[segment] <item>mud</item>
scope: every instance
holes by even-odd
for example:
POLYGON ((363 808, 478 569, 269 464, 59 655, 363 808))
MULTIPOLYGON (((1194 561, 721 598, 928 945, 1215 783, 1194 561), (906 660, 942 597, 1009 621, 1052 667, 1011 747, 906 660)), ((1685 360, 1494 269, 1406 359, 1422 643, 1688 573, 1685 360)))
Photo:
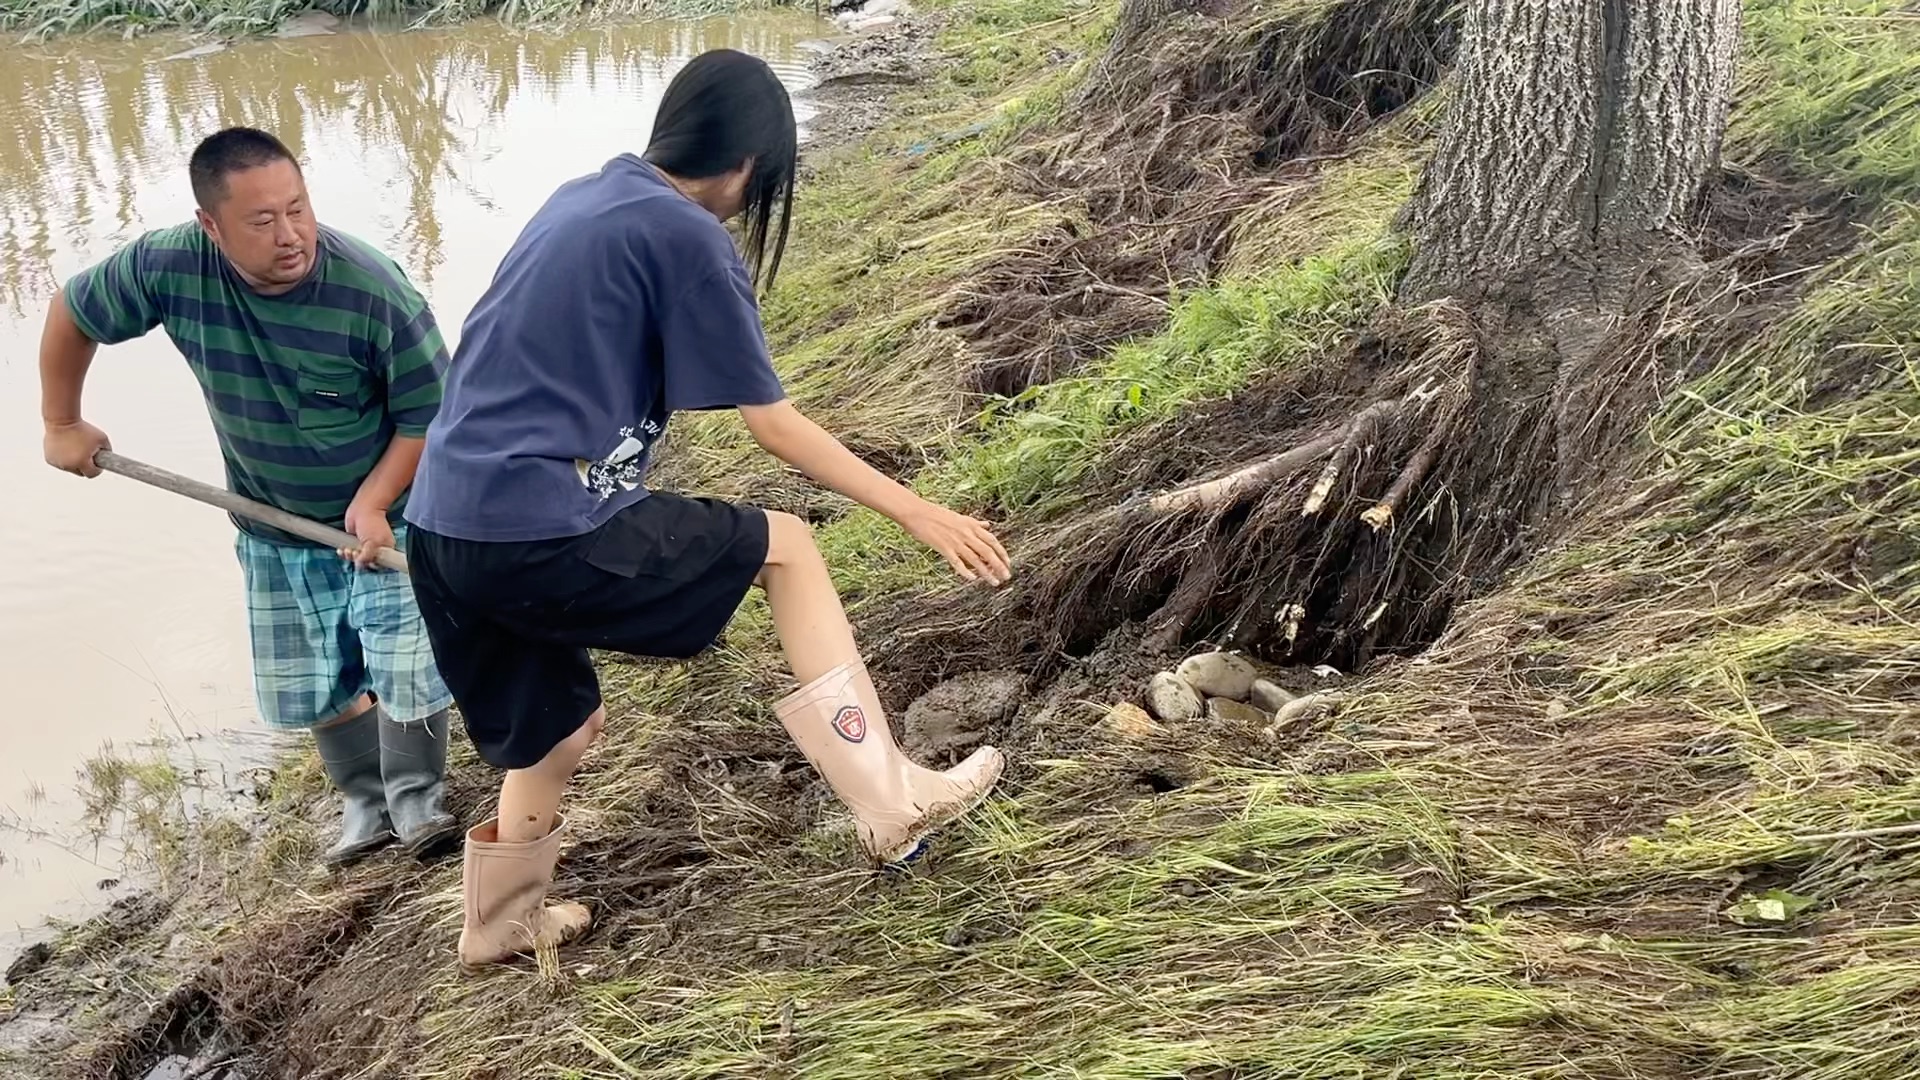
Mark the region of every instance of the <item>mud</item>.
POLYGON ((904 720, 906 747, 926 765, 951 763, 984 741, 985 732, 1011 717, 1023 702, 1026 686, 1026 677, 1016 672, 977 672, 964 675, 933 688, 908 707, 904 720))
POLYGON ((803 93, 816 107, 803 151, 803 172, 834 151, 852 145, 878 129, 888 117, 892 101, 903 89, 925 82, 938 62, 933 45, 941 20, 934 14, 911 14, 867 30, 844 34, 822 43, 808 67, 816 83, 803 93))
POLYGON ((74 1045, 77 1020, 105 1004, 113 1015, 108 1018, 121 1023, 138 1023, 139 1007, 101 990, 147 980, 165 963, 155 928, 165 923, 174 906, 167 899, 151 893, 136 893, 116 901, 108 910, 64 934, 59 941, 33 947, 10 967, 7 976, 12 1008, 0 1013, 0 1066, 53 1055, 74 1045))
MULTIPOLYGON (((907 887, 889 881, 806 889, 823 862, 802 846, 830 842, 831 798, 775 725, 740 724, 740 672, 710 667, 691 671, 672 735, 636 749, 607 748, 581 783, 603 793, 562 866, 555 893, 592 899, 597 926, 564 957, 569 969, 603 979, 650 976, 721 962, 747 964, 860 954, 860 935, 778 938, 776 904, 846 903, 856 890, 907 887)), ((21 1009, 80 1008, 82 980, 130 960, 141 985, 172 988, 161 995, 122 994, 107 1022, 111 1037, 82 1058, 81 1078, 212 1067, 237 1076, 359 1077, 391 1074, 420 1036, 450 965, 449 880, 385 861, 307 905, 279 905, 190 964, 168 944, 199 927, 177 911, 133 931, 60 984, 49 967, 27 981, 21 1009)), ((927 762, 990 741, 1009 752, 1009 785, 1032 781, 1044 760, 1073 757, 1085 765, 1059 802, 1035 811, 1075 819, 1191 786, 1226 764, 1291 753, 1303 769, 1341 764, 1310 745, 1323 716, 1288 729, 1279 747, 1262 736, 1263 715, 1221 709, 1205 721, 1156 725, 1136 708, 1110 713, 1108 705, 1136 700, 1168 658, 1142 646, 1150 618, 1187 567, 1173 546, 1157 554, 1162 581, 1128 595, 1096 594, 1120 576, 1064 557, 1039 578, 1093 583, 1083 591, 1025 592, 1006 610, 952 604, 952 622, 928 627, 927 597, 904 600, 869 658, 889 707, 903 703, 907 744, 927 762)), ((1223 61, 1245 48, 1185 43, 1188 53, 1161 57, 1148 78, 1048 165, 1049 183, 1089 190, 1098 234, 1039 246, 983 276, 976 325, 1012 340, 1056 316, 1084 319, 1101 334, 1128 334, 1151 321, 1136 292, 1085 289, 1090 282, 1165 289, 1167 264, 1197 277, 1215 265, 1232 207, 1244 204, 1248 175, 1266 175, 1273 146, 1302 150, 1342 145, 1378 115, 1300 88, 1252 94, 1248 72, 1223 61), (1120 185, 1095 175, 1108 152, 1139 140, 1125 125, 1168 104, 1179 112, 1120 185), (1145 251, 1127 242, 1145 219, 1163 225, 1145 251), (1235 166, 1195 182, 1196 167, 1223 162, 1235 166), (1182 84, 1199 88, 1186 98, 1166 98, 1182 84)), ((1328 379, 1347 393, 1316 402, 1297 382, 1268 381, 1237 400, 1139 436, 1141 453, 1122 458, 1157 482, 1241 454, 1270 452, 1299 423, 1348 406, 1394 355, 1377 340, 1354 352, 1361 362, 1328 379)), ((932 23, 908 17, 823 57, 820 70, 848 72, 817 90, 810 159, 882 124, 890 95, 927 72, 932 23)), ((520 977, 497 979, 463 1003, 475 1015, 511 1015, 518 1026, 562 1007, 520 977)), ((1387 88, 1364 105, 1397 108, 1396 86, 1425 71, 1386 43, 1340 54, 1343 69, 1379 62, 1387 88)), ((1044 338, 1045 364, 978 372, 982 386, 1052 377, 1082 355, 1044 338)), ((956 918, 948 939, 954 947, 1019 932, 1019 910, 956 918)), ((500 1076, 596 1067, 563 1049, 500 1076)), ((1328 681, 1305 667, 1267 672, 1289 690, 1317 689, 1328 681)), ((466 815, 489 777, 462 769, 454 801, 466 815)), ((1307 66, 1340 41, 1274 42, 1307 66)), ((1107 471, 1095 477, 1096 499, 1139 488, 1107 471)), ((745 700, 772 701, 777 673, 759 672, 745 700)), ((1199 612, 1189 640, 1228 623, 1222 611, 1199 612)), ((1243 543, 1249 575, 1271 573, 1243 543)), ((918 872, 939 872, 938 844, 918 872)), ((1228 596, 1260 597, 1257 580, 1228 596)))

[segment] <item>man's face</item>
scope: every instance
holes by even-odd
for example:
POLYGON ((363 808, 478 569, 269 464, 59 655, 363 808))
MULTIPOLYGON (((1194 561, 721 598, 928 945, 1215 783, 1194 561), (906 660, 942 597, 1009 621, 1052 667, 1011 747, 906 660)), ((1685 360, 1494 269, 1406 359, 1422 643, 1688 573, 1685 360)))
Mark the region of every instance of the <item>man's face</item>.
POLYGON ((247 282, 262 291, 283 291, 302 281, 315 263, 317 227, 302 174, 295 164, 284 159, 227 174, 225 196, 210 213, 202 209, 197 216, 204 230, 247 282))

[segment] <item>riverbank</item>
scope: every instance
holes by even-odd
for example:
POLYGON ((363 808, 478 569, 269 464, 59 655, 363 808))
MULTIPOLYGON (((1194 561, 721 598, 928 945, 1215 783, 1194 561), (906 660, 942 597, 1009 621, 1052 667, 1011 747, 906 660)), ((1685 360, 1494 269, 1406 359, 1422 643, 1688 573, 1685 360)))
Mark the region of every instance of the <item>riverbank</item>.
POLYGON ((347 17, 400 26, 444 25, 490 15, 521 24, 545 24, 591 17, 612 20, 699 18, 789 6, 811 7, 801 0, 344 0, 288 3, 284 0, 0 0, 0 32, 36 41, 59 35, 99 31, 126 34, 165 30, 198 31, 229 38, 259 35, 299 36, 347 17))
MULTIPOLYGON (((1458 33, 1450 3, 1307 0, 1164 28, 1103 69, 1112 7, 1068 0, 947 0, 925 56, 863 141, 814 160, 782 286, 764 309, 783 372, 799 404, 870 460, 1005 524, 1022 578, 997 597, 955 590, 899 530, 773 467, 727 416, 679 418, 661 459, 672 484, 801 512, 816 523, 891 709, 929 761, 990 737, 1013 761, 1004 791, 905 876, 858 872, 848 828, 767 712, 784 681, 764 608, 750 602, 720 649, 691 666, 605 663, 614 723, 569 796, 575 832, 556 890, 595 906, 595 934, 560 954, 473 980, 453 973, 460 870, 383 861, 329 882, 306 875, 326 804, 311 762, 276 775, 264 841, 209 861, 162 911, 75 933, 7 1000, 22 1019, 77 1001, 60 1037, 6 1062, 27 1075, 128 1075, 170 1053, 265 1076, 875 1077, 1182 1076, 1900 1080, 1920 1066, 1920 863, 1910 841, 1920 813, 1920 457, 1920 140, 1913 131, 1920 25, 1889 0, 1760 0, 1749 4, 1728 142, 1695 231, 1703 275, 1627 320, 1622 356, 1671 375, 1509 569, 1485 575, 1431 631, 1348 671, 1268 645, 1264 671, 1290 693, 1341 692, 1291 725, 1224 705, 1177 720, 1141 710, 1148 678, 1235 624, 1255 595, 1215 589, 1267 550, 1254 542, 1196 574, 1213 534, 1263 515, 1141 523, 1137 494, 1200 482, 1297 447, 1356 396, 1345 378, 1395 364, 1423 315, 1394 303, 1410 248, 1396 222, 1431 153, 1458 33), (938 717, 922 695, 971 674, 938 717)), ((493 779, 458 746, 452 796, 462 815, 483 815, 493 779)), ((1279 490, 1293 521, 1313 476, 1279 490)))

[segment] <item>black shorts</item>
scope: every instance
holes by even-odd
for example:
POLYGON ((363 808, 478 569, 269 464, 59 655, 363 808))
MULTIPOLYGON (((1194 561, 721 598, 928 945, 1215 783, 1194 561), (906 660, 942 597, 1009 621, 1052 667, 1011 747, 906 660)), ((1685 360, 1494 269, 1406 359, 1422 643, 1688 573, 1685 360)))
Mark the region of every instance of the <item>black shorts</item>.
POLYGON ((582 536, 530 542, 478 542, 445 537, 415 526, 409 540, 410 577, 438 667, 460 709, 479 757, 498 768, 531 767, 577 730, 602 702, 590 648, 664 659, 688 659, 714 643, 766 562, 769 526, 762 511, 712 499, 691 499, 656 491, 582 536))

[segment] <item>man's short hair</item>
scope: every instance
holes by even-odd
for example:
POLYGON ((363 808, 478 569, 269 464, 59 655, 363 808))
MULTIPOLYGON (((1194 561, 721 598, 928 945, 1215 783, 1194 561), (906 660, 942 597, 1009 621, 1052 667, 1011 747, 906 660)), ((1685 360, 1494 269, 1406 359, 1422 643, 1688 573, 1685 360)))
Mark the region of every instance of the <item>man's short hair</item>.
POLYGON ((233 173, 270 164, 280 159, 299 165, 293 154, 276 136, 251 127, 235 126, 218 131, 202 140, 190 157, 189 170, 190 183, 197 205, 210 212, 227 194, 227 177, 233 173))

